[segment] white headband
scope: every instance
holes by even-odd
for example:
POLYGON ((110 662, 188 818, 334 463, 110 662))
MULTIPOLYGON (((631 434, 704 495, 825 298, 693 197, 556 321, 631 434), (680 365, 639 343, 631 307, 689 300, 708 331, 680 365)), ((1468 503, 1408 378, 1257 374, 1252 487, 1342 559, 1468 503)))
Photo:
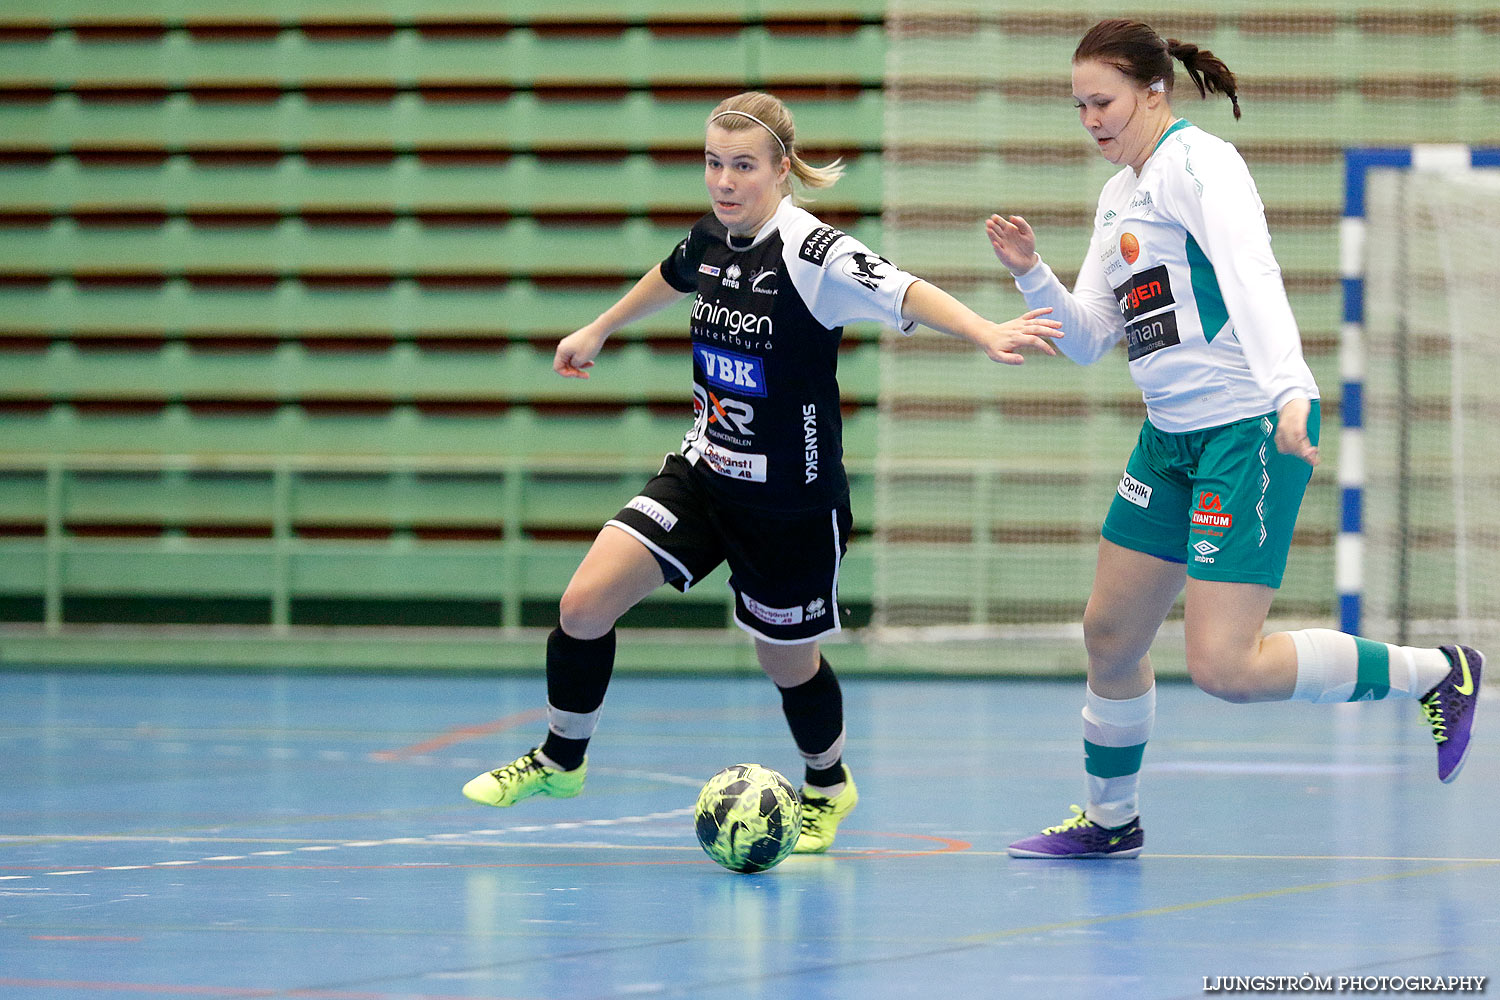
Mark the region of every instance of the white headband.
POLYGON ((778 143, 783 156, 787 155, 786 146, 773 129, 758 118, 746 112, 735 110, 727 110, 711 117, 710 123, 728 115, 739 115, 749 119, 768 131, 778 143))
POLYGON ((1165 86, 1164 82, 1160 77, 1151 82, 1148 89, 1155 92, 1161 93, 1165 92, 1165 86))

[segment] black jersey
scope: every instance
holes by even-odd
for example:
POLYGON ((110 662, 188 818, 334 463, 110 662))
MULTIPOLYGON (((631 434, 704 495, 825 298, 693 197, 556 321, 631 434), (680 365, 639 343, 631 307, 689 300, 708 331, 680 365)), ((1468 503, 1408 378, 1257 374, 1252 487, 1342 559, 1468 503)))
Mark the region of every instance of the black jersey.
POLYGON ((917 279, 872 252, 859 241, 824 223, 786 198, 751 243, 732 237, 712 213, 705 215, 660 266, 665 281, 682 292, 696 292, 691 315, 695 421, 681 449, 722 499, 762 509, 796 511, 848 502, 848 484, 842 461, 842 427, 836 356, 845 323, 866 319, 902 328, 900 309, 906 290, 917 279))

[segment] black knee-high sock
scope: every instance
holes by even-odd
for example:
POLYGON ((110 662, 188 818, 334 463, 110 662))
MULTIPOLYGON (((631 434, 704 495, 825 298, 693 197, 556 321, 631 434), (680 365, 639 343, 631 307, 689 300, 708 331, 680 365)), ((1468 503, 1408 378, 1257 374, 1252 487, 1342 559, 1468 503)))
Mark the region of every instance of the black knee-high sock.
POLYGON ((829 787, 844 781, 842 754, 844 739, 843 703, 840 685, 827 660, 820 657, 819 669, 810 680, 790 688, 780 688, 784 713, 799 750, 806 760, 805 783, 818 787, 829 787))
POLYGON ((597 639, 581 640, 568 635, 559 626, 550 633, 547 644, 546 670, 549 714, 549 730, 541 752, 564 770, 573 770, 582 764, 597 719, 559 719, 558 712, 585 716, 594 715, 601 707, 611 677, 616 647, 616 633, 613 629, 597 639))

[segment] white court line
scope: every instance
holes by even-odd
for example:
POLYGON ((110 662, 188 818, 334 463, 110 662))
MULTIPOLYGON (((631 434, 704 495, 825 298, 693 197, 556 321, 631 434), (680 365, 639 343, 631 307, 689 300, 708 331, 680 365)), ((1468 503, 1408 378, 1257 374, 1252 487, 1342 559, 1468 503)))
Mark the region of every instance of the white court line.
MULTIPOLYGON (((646 823, 692 815, 693 806, 679 809, 616 818, 558 822, 554 824, 526 825, 504 828, 485 828, 459 833, 448 832, 416 837, 399 837, 380 840, 346 841, 335 844, 311 845, 293 849, 260 851, 245 855, 222 855, 157 862, 149 864, 108 866, 95 869, 48 872, 47 875, 85 875, 108 871, 144 870, 156 867, 179 867, 211 862, 226 862, 258 857, 286 856, 295 852, 328 852, 342 848, 406 845, 451 846, 480 846, 464 838, 501 836, 520 833, 537 833, 552 830, 574 830, 586 827, 606 827, 646 823)), ((675 785, 699 787, 702 779, 656 771, 601 768, 596 773, 641 779, 675 785)), ((148 842, 157 839, 175 841, 181 838, 164 838, 104 836, 94 837, 73 835, 64 839, 74 842, 110 842, 132 840, 148 842)), ((35 837, 5 838, 12 843, 33 840, 58 840, 57 835, 42 835, 35 837)), ((321 751, 322 759, 345 759, 350 755, 344 751, 321 751)), ((286 748, 270 748, 269 755, 278 758, 297 753, 286 748)), ((430 765, 439 762, 436 758, 426 756, 405 761, 430 765)), ((170 752, 180 752, 178 748, 187 749, 185 744, 160 744, 170 752)), ((0 876, 0 880, 25 880, 34 877, 29 875, 0 876)), ((443 863, 410 863, 408 867, 442 867, 443 863)))
MULTIPOLYGON (((348 841, 335 844, 309 845, 293 849, 260 851, 245 855, 221 855, 156 862, 149 864, 108 866, 96 869, 57 871, 45 873, 50 876, 96 874, 100 872, 142 870, 158 867, 175 867, 196 865, 206 862, 226 862, 258 857, 286 856, 298 852, 328 852, 350 847, 394 846, 505 846, 503 842, 465 840, 464 838, 503 836, 509 834, 542 832, 550 830, 574 830, 586 827, 607 827, 637 824, 682 817, 694 813, 692 806, 679 809, 607 819, 561 822, 552 824, 480 829, 459 833, 432 834, 422 837, 402 837, 365 841, 348 841)), ((402 867, 446 867, 444 862, 403 862, 402 867)), ((21 880, 33 878, 28 875, 0 876, 0 880, 21 880)), ((83 841, 94 839, 85 836, 74 836, 70 840, 83 841)), ((117 837, 100 837, 99 841, 115 841, 117 837)), ((43 834, 35 839, 56 839, 43 834)))

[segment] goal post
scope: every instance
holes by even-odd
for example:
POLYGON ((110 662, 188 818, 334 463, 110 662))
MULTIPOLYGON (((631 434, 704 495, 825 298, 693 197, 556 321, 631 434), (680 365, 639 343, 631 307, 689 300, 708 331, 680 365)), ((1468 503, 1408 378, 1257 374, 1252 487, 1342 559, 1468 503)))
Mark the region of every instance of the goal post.
POLYGON ((1493 322, 1500 274, 1500 150, 1453 145, 1350 149, 1345 157, 1346 197, 1340 239, 1344 310, 1340 348, 1342 433, 1340 445, 1341 526, 1335 553, 1341 629, 1348 632, 1384 636, 1402 643, 1432 644, 1457 638, 1483 646, 1500 638, 1500 469, 1500 344, 1493 322))
MULTIPOLYGON (((1367 235, 1390 218, 1366 212, 1367 190, 1387 168, 1414 175, 1442 163, 1473 169, 1500 165, 1498 150, 1430 146, 1342 151, 1372 135, 1464 134, 1429 116, 1441 105, 1423 100, 1421 128, 1389 119, 1393 98, 1365 93, 1365 50, 1334 47, 1332 34, 1308 37, 1297 17, 1247 11, 1208 18, 1165 14, 1155 27, 1180 38, 1206 38, 1231 66, 1262 66, 1262 76, 1245 78, 1258 112, 1230 125, 1228 105, 1178 90, 1191 121, 1234 140, 1255 175, 1309 363, 1325 395, 1324 465, 1309 484, 1273 614, 1289 628, 1328 623, 1375 637, 1425 629, 1482 640, 1487 597, 1496 521, 1486 512, 1494 495, 1493 396, 1479 373, 1500 368, 1483 340, 1453 339, 1446 302, 1459 301, 1456 315, 1484 316, 1487 305, 1455 290, 1436 265, 1421 269, 1422 298, 1382 299, 1410 278, 1366 279, 1367 243, 1436 259, 1438 243, 1416 250, 1403 239, 1367 235), (1331 91, 1368 118, 1339 115, 1336 130, 1305 80, 1285 78, 1274 66, 1327 64, 1331 91), (1405 355, 1410 408, 1395 401, 1398 353, 1367 343, 1400 320, 1422 350, 1405 355), (1438 299, 1445 303, 1442 328, 1427 329, 1438 299)), ((929 334, 882 333, 874 486, 872 626, 861 635, 872 666, 894 670, 1077 675, 1084 665, 1080 623, 1090 588, 1102 519, 1145 415, 1123 356, 1086 367, 1033 355, 1021 369, 989 365, 956 342, 929 334)), ((1026 305, 990 251, 982 221, 992 212, 1023 215, 1036 227, 1043 255, 1069 287, 1088 246, 1097 194, 1116 170, 1087 143, 1070 108, 1067 68, 1078 36, 1103 10, 1071 4, 1045 9, 1017 0, 889 0, 884 98, 882 252, 996 320, 1018 315, 1026 305)), ((1153 649, 1163 674, 1185 674, 1180 612, 1174 610, 1153 649)), ((1448 248, 1449 272, 1464 275, 1500 256, 1448 248)), ((1481 287, 1498 283, 1477 273, 1466 280, 1481 287)))

